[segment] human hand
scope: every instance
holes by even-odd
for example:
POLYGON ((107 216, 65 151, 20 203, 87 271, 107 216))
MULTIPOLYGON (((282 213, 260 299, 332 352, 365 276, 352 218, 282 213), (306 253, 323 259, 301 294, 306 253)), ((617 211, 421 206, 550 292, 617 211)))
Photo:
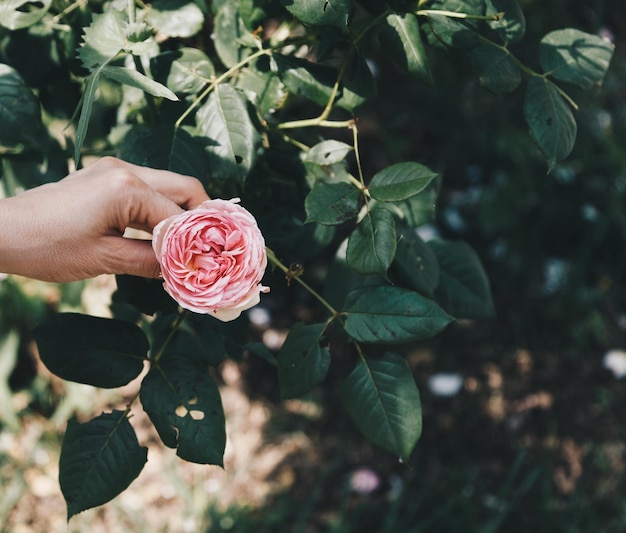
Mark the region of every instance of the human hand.
POLYGON ((63 282, 90 278, 102 274, 128 274, 146 277, 159 277, 159 267, 150 241, 123 237, 124 232, 128 227, 150 232, 163 219, 195 207, 209 198, 200 182, 194 178, 162 170, 157 170, 128 163, 112 157, 104 157, 88 167, 73 173, 58 182, 44 185, 0 201, 0 272, 15 274, 46 281, 63 282))

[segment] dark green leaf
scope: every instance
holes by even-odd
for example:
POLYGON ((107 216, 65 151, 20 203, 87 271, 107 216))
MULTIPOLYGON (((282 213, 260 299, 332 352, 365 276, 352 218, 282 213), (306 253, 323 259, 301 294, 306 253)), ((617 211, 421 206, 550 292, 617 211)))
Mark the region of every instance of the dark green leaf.
POLYGON ((215 383, 209 375, 206 368, 184 354, 168 353, 158 364, 154 364, 141 384, 140 397, 143 406, 157 430, 164 444, 169 447, 176 448, 177 455, 183 459, 194 463, 222 465, 226 440, 224 415, 219 392, 215 383))
POLYGON ((41 120, 41 114, 39 102, 31 90, 27 87, 17 71, 6 65, 0 63, 0 143, 5 145, 26 144, 37 144, 43 133, 43 126, 41 120))
POLYGON ((560 80, 576 85, 587 90, 597 83, 601 82, 605 75, 614 51, 614 45, 608 41, 596 35, 589 34, 572 28, 550 32, 542 39, 539 52, 541 65, 545 72, 560 80))
POLYGON ((337 106, 350 111, 355 109, 376 96, 377 92, 376 82, 373 76, 365 58, 359 50, 356 50, 348 67, 344 73, 342 78, 341 93, 336 102, 337 106))
POLYGON ((371 343, 398 343, 431 338, 445 328, 453 319, 433 301, 413 291, 393 286, 379 286, 358 289, 350 293, 346 301, 344 314, 346 318, 344 326, 347 333, 357 341, 371 343))
POLYGON ((360 358, 355 368, 342 385, 342 397, 347 411, 359 429, 369 441, 407 461, 421 435, 422 427, 421 405, 419 393, 410 369, 406 361, 396 353, 388 352, 378 359, 370 358, 360 358))
POLYGON ((240 184, 244 182, 255 160, 259 136, 249 116, 245 99, 236 89, 226 84, 219 84, 211 94, 206 104, 201 107, 196 116, 197 130, 199 135, 204 136, 207 140, 207 145, 205 149, 207 153, 212 177, 223 179, 235 178, 240 184))
POLYGON ((475 318, 488 317, 494 315, 494 308, 488 279, 479 258, 469 245, 462 241, 455 241, 433 240, 428 243, 436 254, 440 267, 440 281, 435 293, 435 299, 446 311, 459 318, 475 318))
POLYGON ((148 341, 142 330, 134 324, 120 320, 108 319, 73 313, 62 313, 51 316, 35 329, 34 333, 41 359, 50 371, 63 379, 104 388, 113 388, 125 385, 141 373, 149 347, 148 341))
POLYGON ((151 70, 155 77, 176 93, 191 94, 199 92, 215 74, 215 69, 211 61, 201 50, 192 48, 182 48, 175 51, 168 51, 160 54, 151 60, 151 70))
POLYGON ((390 58, 399 64, 399 66, 428 84, 432 84, 433 80, 421 37, 418 19, 413 13, 391 13, 386 18, 380 29, 379 37, 382 49, 390 58))
POLYGON ((234 66, 250 54, 249 47, 254 47, 256 42, 255 38, 249 32, 240 16, 238 7, 233 1, 225 4, 219 9, 214 22, 215 47, 219 57, 223 64, 229 68, 234 66))
POLYGON ((343 161, 349 152, 353 151, 352 146, 342 142, 330 139, 321 142, 313 146, 306 154, 305 161, 315 163, 319 165, 329 165, 343 161))
POLYGON ((283 82, 290 92, 294 94, 300 95, 320 105, 324 105, 328 102, 332 92, 332 88, 338 76, 338 71, 334 68, 309 61, 305 59, 290 57, 274 53, 273 58, 278 69, 278 72, 283 82))
POLYGON ((111 500, 125 490, 140 473, 147 460, 147 448, 139 445, 135 432, 128 420, 126 411, 114 411, 110 413, 104 413, 86 423, 80 424, 75 417, 69 420, 63 440, 59 462, 59 480, 61 489, 67 505, 68 519, 84 510, 99 506, 111 500))
POLYGON ((2 0, 0 3, 0 25, 11 30, 16 30, 28 27, 39 21, 48 12, 53 0, 2 0))
POLYGON ((183 128, 174 129, 174 125, 164 124, 156 126, 136 126, 129 130, 120 142, 120 157, 125 160, 139 165, 168 170, 195 177, 205 182, 209 173, 209 167, 207 157, 203 146, 183 128))
POLYGON ((237 87, 245 93, 247 97, 255 106, 258 112, 261 116, 266 117, 274 112, 281 107, 287 94, 286 88, 280 79, 277 73, 272 71, 265 71, 250 68, 242 70, 240 77, 237 80, 237 87))
POLYGON ((391 212, 384 207, 374 205, 349 236, 346 257, 347 263, 353 270, 362 275, 375 274, 386 276, 387 271, 396 253, 396 230, 395 221, 391 212))
POLYGON ((340 224, 357 216, 359 209, 359 203, 361 192, 353 184, 340 182, 342 183, 317 183, 307 196, 305 200, 305 208, 307 215, 306 222, 318 222, 322 224, 334 225, 340 224))
POLYGON ((478 75, 480 84, 487 89, 496 94, 511 92, 517 88, 521 81, 521 74, 520 70, 511 58, 509 53, 502 49, 485 44, 480 44, 472 49, 471 52, 474 68, 478 75))
POLYGON ((144 75, 133 69, 107 65, 102 68, 101 73, 107 77, 121 83, 144 91, 155 96, 165 98, 174 101, 179 101, 178 97, 169 89, 160 83, 144 75))
POLYGON ((320 346, 321 338, 326 328, 326 324, 316 324, 310 325, 296 324, 291 329, 277 356, 279 379, 282 399, 299 397, 308 392, 325 378, 330 364, 330 352, 328 348, 320 346))
POLYGON ((118 289, 112 294, 112 300, 114 304, 121 303, 125 303, 130 305, 145 314, 152 315, 158 311, 164 311, 175 312, 178 308, 178 304, 164 291, 162 280, 146 278, 137 276, 125 275, 116 275, 116 281, 118 289))
POLYGON ((186 38, 194 35, 200 31, 204 22, 204 15, 197 2, 190 0, 159 0, 155 2, 152 2, 147 17, 148 22, 156 29, 161 36, 186 38))
POLYGON ((290 13, 300 20, 304 24, 316 26, 336 26, 340 28, 346 28, 350 19, 354 1, 352 0, 281 0, 281 2, 290 13))
POLYGON ((524 114, 530 129, 531 135, 547 160, 549 169, 553 169, 557 162, 568 156, 574 145, 577 132, 577 125, 570 107, 550 81, 540 78, 533 78, 528 82, 524 104, 524 114))
POLYGON ((437 258, 432 250, 419 236, 416 229, 412 227, 401 226, 395 258, 392 267, 399 277, 402 283, 428 297, 432 297, 439 282, 440 269, 437 258))
POLYGON ((376 174, 372 179, 368 187, 371 197, 381 201, 396 201, 403 200, 420 193, 437 177, 437 174, 425 166, 415 162, 402 162, 387 167, 376 174))
POLYGON ((526 28, 526 22, 524 14, 517 1, 518 0, 484 0, 487 8, 485 15, 494 15, 500 13, 504 13, 504 17, 497 21, 488 21, 489 26, 496 31, 504 43, 513 44, 521 41, 525 34, 526 28))
POLYGON ((394 206, 401 214, 402 220, 411 227, 417 227, 434 222, 435 220, 436 205, 440 183, 440 179, 434 179, 431 183, 424 191, 403 201, 395 202, 394 206))
POLYGON ((442 43, 449 47, 461 49, 470 48, 479 44, 479 37, 471 25, 464 20, 455 19, 440 15, 432 14, 428 18, 431 29, 438 42, 442 43))

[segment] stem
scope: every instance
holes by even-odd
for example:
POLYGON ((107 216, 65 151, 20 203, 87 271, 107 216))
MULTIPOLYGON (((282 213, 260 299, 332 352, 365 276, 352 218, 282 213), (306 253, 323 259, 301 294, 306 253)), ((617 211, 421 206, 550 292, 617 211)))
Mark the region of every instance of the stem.
POLYGON ((277 129, 291 129, 296 128, 317 126, 331 128, 351 128, 354 122, 353 119, 342 121, 331 121, 323 119, 320 117, 315 118, 299 120, 282 123, 276 126, 277 129))
POLYGON ((152 359, 152 363, 156 364, 160 359, 163 355, 166 347, 173 337, 184 320, 185 316, 185 311, 180 312, 169 333, 156 355, 152 359))
POLYGON ((136 22, 135 9, 135 1, 133 0, 128 0, 128 12, 129 24, 133 24, 136 22))
POLYGON ((495 47, 507 55, 521 71, 532 77, 542 78, 553 86, 558 93, 563 97, 574 110, 578 111, 579 107, 575 101, 562 89, 556 84, 547 78, 548 73, 541 74, 528 67, 509 51, 509 49, 482 36, 478 35, 480 42, 487 45, 495 47))
MULTIPOLYGON (((294 279, 323 305, 327 308, 332 315, 330 321, 339 316, 339 312, 333 307, 317 292, 299 277, 293 277, 290 279, 294 279)), ((290 269, 281 262, 270 248, 266 248, 267 257, 270 262, 277 267, 287 275, 290 275, 290 269)))
POLYGON ((474 15, 466 13, 443 10, 429 9, 419 10, 415 14, 419 16, 424 16, 437 15, 444 16, 449 18, 468 19, 477 20, 496 21, 501 20, 504 15, 504 12, 500 12, 492 15, 474 15))
POLYGON ((87 4, 87 0, 78 0, 71 4, 67 7, 51 18, 48 24, 52 26, 58 23, 62 18, 76 9, 84 6, 87 4))

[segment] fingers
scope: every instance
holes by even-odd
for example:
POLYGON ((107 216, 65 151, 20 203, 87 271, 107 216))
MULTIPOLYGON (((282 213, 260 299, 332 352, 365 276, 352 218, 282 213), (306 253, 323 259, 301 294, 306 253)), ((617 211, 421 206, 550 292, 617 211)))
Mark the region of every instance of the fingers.
POLYGON ((150 241, 140 240, 121 237, 112 237, 110 243, 110 249, 108 269, 108 273, 117 274, 126 274, 143 277, 152 278, 158 278, 160 275, 160 267, 153 250, 150 241))
POLYGON ((77 172, 76 175, 89 172, 109 172, 116 169, 129 172, 143 181, 158 192, 185 209, 192 209, 209 198, 201 182, 193 177, 182 175, 171 171, 155 169, 129 163, 113 157, 104 157, 88 167, 77 172))

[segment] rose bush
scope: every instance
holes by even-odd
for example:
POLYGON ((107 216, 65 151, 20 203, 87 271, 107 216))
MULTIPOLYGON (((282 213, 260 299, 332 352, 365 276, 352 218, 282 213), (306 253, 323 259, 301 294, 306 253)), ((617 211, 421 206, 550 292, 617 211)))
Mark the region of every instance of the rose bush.
POLYGON ((260 284, 267 265, 264 239, 253 216, 239 204, 237 198, 229 201, 218 199, 209 200, 194 209, 164 220, 155 227, 153 235, 153 248, 161 266, 165 290, 184 308, 197 313, 208 314, 222 321, 233 321, 245 310, 260 302, 260 292, 268 292, 269 288, 260 284))

